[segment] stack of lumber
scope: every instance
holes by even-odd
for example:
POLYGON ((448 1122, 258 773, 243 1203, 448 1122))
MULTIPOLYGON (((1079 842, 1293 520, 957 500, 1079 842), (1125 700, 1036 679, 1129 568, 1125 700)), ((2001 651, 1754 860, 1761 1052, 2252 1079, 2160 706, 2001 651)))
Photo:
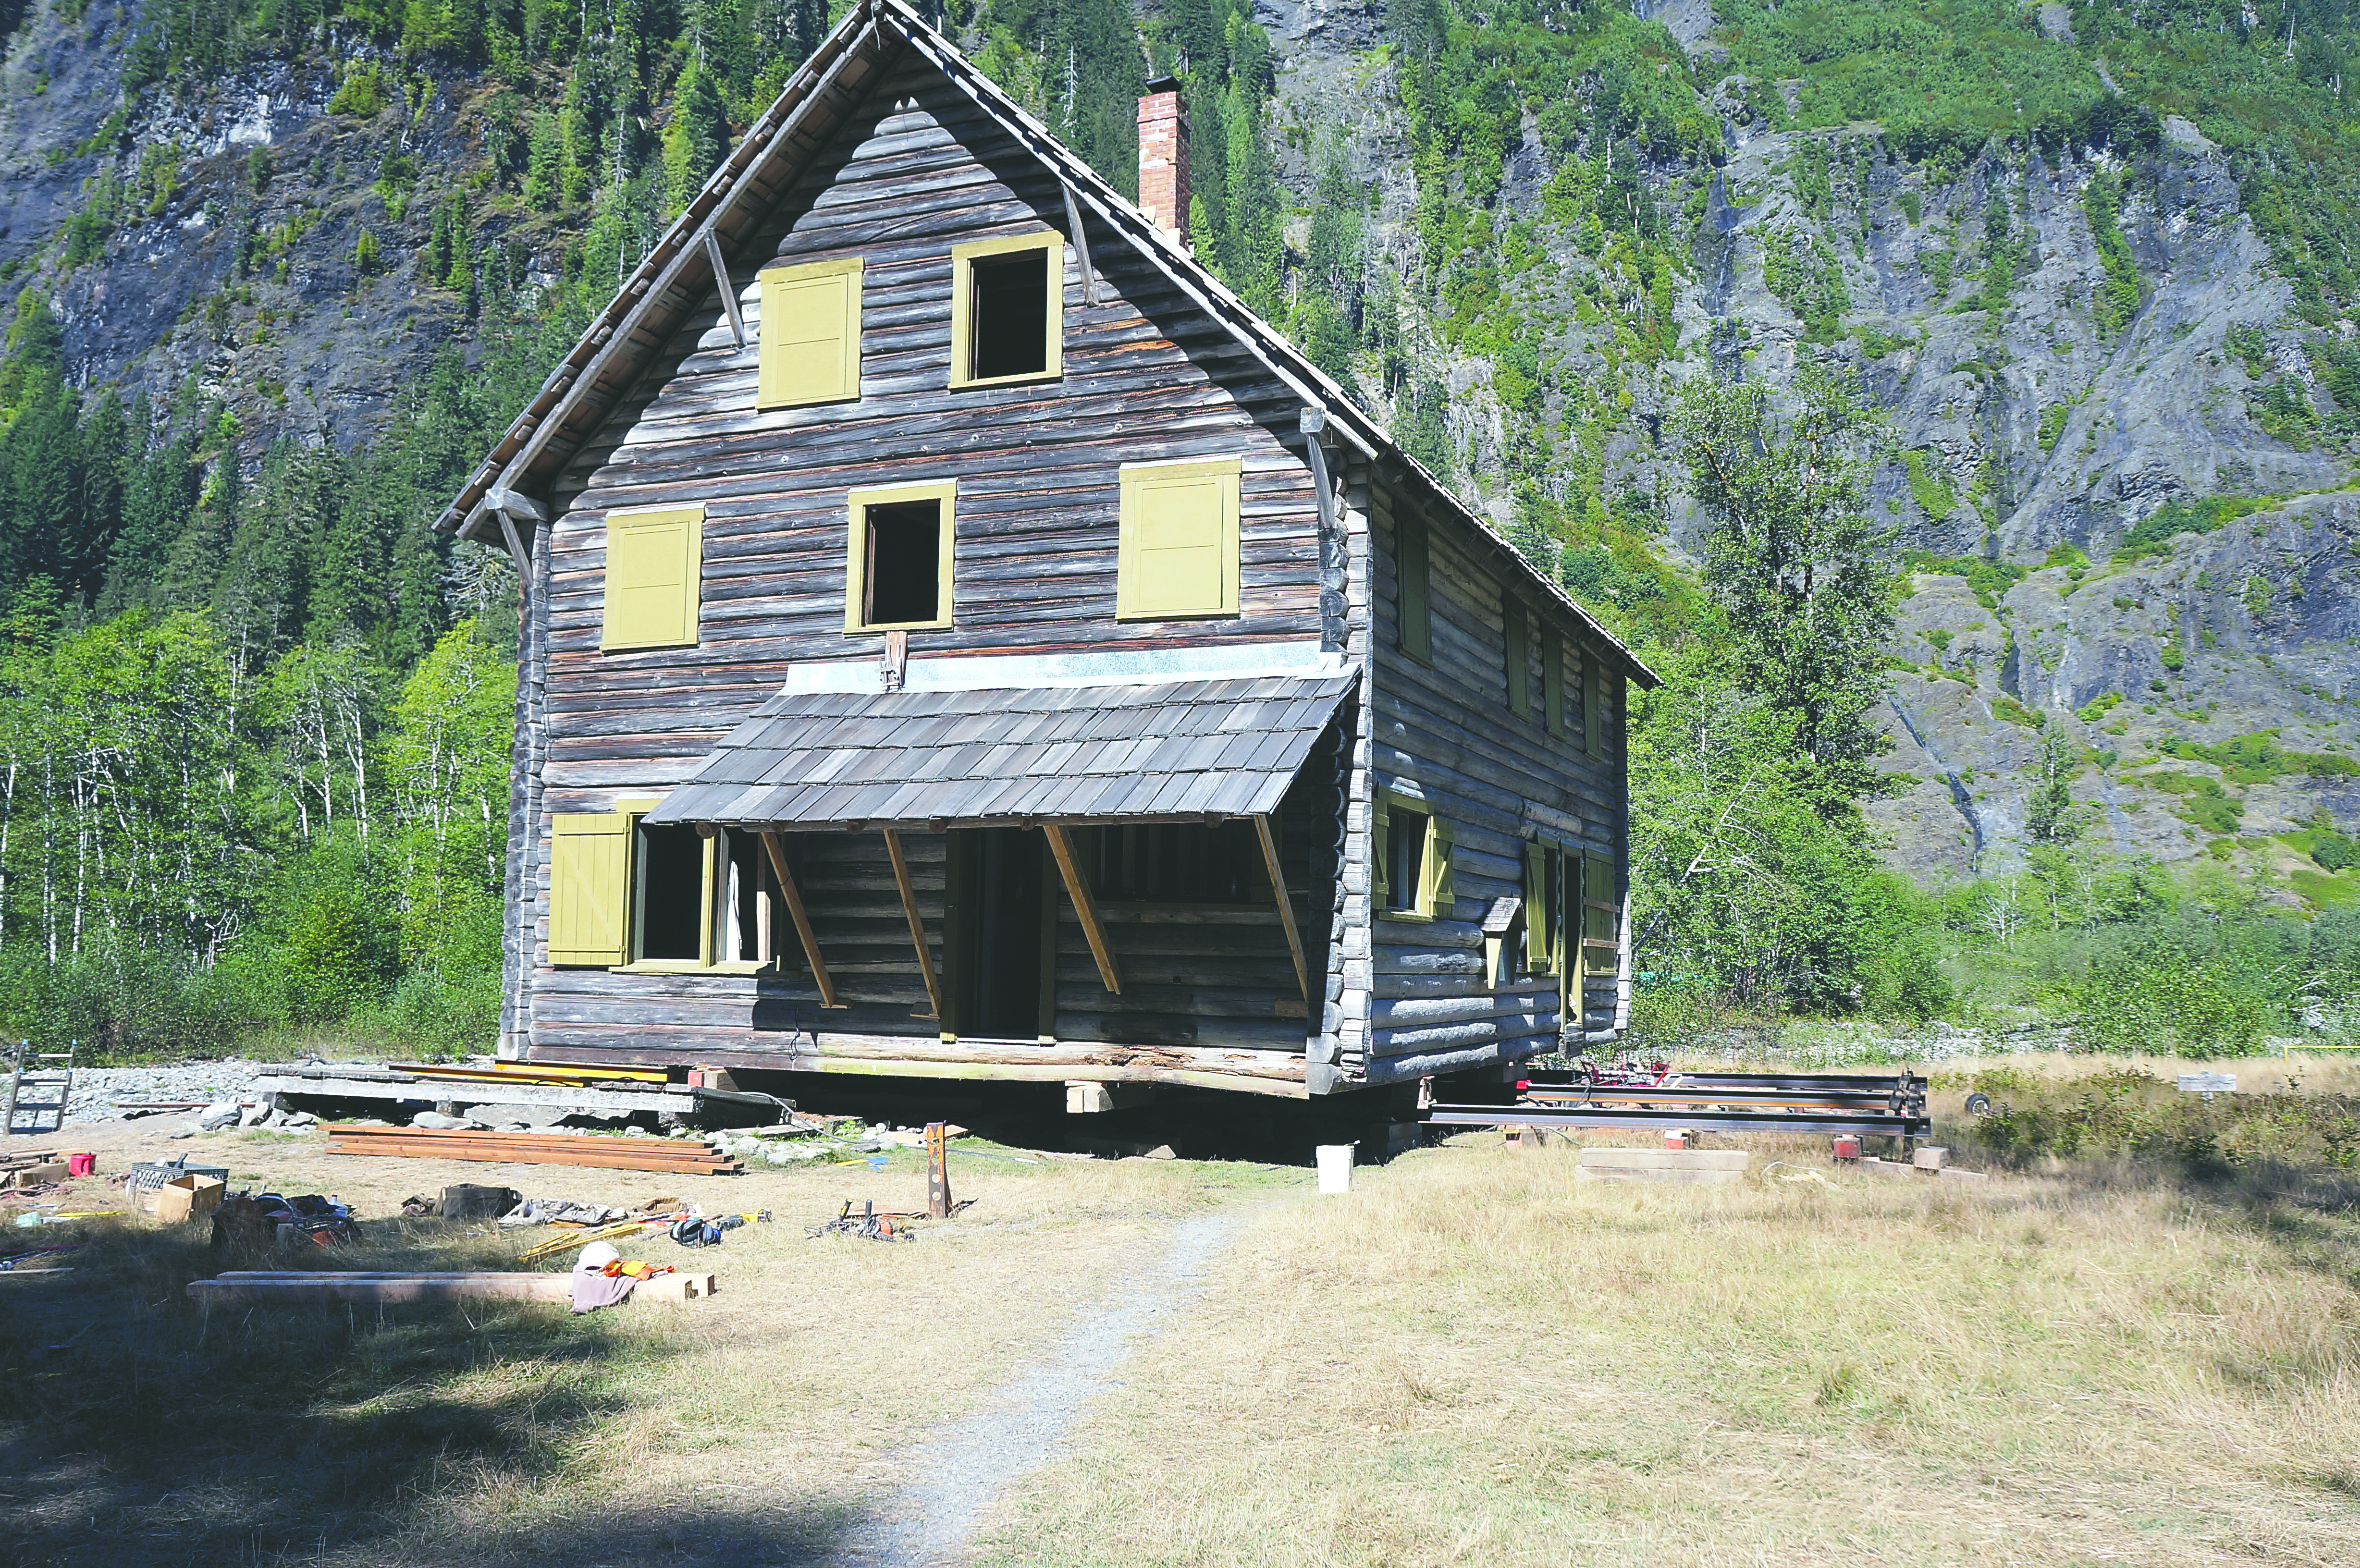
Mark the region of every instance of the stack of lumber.
POLYGON ((575 1087, 605 1083, 664 1083, 669 1078, 662 1069, 639 1069, 604 1066, 519 1062, 495 1062, 487 1066, 455 1063, 388 1062, 389 1071, 438 1080, 479 1083, 500 1083, 575 1087))
MULTIPOLYGON (((204 1305, 432 1302, 489 1298, 564 1303, 571 1301, 571 1274, 509 1272, 410 1272, 234 1271, 187 1284, 186 1295, 204 1305)), ((716 1279, 712 1274, 673 1273, 641 1280, 631 1292, 630 1301, 683 1301, 700 1300, 714 1293, 716 1279)))
POLYGON ((743 1167, 701 1142, 539 1133, 453 1130, 333 1124, 329 1127, 328 1153, 442 1159, 497 1163, 580 1166, 690 1174, 740 1174, 743 1167))

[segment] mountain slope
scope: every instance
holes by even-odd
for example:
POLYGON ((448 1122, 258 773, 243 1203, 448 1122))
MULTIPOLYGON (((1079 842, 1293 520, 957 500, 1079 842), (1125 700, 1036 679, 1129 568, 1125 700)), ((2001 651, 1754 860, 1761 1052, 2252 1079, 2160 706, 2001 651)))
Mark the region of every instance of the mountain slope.
MULTIPOLYGON (((978 1, 943 13, 992 73, 1125 182, 1129 101, 1152 66, 1188 77, 1201 251, 1569 586, 1634 637, 1670 648, 1690 634, 1699 601, 1677 566, 1695 535, 1658 423, 1677 384, 1711 370, 1779 382, 1806 356, 1851 365, 1892 418, 1898 449, 1875 486, 1909 589, 1892 650, 1895 797, 1873 807, 1896 862, 1928 882, 2008 869, 2033 838, 2272 869, 2313 902, 2354 896, 2306 855, 2315 826, 2359 826, 2360 493, 2350 493, 2360 361, 2351 312, 2360 136, 2342 88, 2350 23, 2338 13, 2004 3, 1535 5, 1457 10, 1438 0, 978 1), (2037 785, 2062 773, 2074 808, 2036 810, 2037 785)), ((27 9, 0 72, 0 276, 55 320, 12 346, 0 393, 14 496, 0 587, 46 583, 69 618, 134 604, 206 604, 268 648, 355 636, 397 668, 504 589, 498 560, 423 537, 418 525, 703 169, 825 24, 817 1, 290 6, 259 0, 46 0, 27 9), (131 433, 97 441, 110 388, 131 433), (290 585, 257 608, 257 576, 290 585)))

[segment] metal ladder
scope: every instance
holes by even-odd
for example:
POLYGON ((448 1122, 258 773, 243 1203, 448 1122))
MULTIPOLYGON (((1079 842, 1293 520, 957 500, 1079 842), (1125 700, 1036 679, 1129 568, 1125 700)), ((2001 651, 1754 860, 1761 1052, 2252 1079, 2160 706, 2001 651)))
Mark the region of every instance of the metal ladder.
POLYGON ((20 1133, 36 1136, 61 1132, 71 1091, 74 1060, 78 1041, 71 1041, 64 1051, 34 1052, 29 1040, 20 1040, 14 1051, 5 1123, 0 1125, 0 1133, 12 1136, 20 1133), (18 1127, 19 1116, 29 1118, 30 1126, 18 1127), (26 1090, 34 1090, 37 1098, 26 1099, 26 1090), (53 1089, 54 1100, 46 1096, 53 1089))

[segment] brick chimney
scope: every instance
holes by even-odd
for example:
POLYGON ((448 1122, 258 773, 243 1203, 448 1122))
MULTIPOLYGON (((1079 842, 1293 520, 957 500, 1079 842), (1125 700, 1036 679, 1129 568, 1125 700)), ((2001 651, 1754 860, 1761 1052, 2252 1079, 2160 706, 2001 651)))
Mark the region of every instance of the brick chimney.
POLYGON ((1139 172, 1139 207, 1160 228, 1175 238, 1185 249, 1188 245, 1189 163, 1186 124, 1181 104, 1179 82, 1168 75, 1151 81, 1138 104, 1139 172))

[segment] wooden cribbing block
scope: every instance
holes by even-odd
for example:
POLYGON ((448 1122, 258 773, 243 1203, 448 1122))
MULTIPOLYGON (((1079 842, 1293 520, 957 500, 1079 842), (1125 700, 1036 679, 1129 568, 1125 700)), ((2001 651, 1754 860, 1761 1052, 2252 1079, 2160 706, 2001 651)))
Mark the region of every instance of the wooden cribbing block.
POLYGON ((1577 1181, 1608 1181, 1663 1182, 1687 1184, 1727 1184, 1741 1181, 1751 1160, 1745 1150, 1587 1148, 1580 1152, 1576 1172, 1577 1181))

